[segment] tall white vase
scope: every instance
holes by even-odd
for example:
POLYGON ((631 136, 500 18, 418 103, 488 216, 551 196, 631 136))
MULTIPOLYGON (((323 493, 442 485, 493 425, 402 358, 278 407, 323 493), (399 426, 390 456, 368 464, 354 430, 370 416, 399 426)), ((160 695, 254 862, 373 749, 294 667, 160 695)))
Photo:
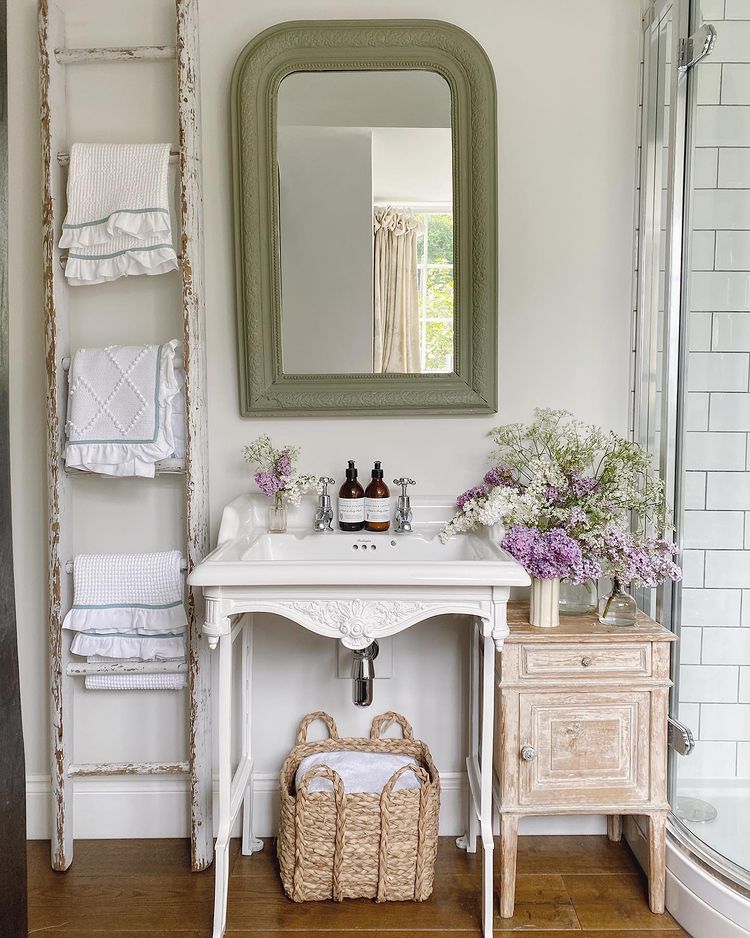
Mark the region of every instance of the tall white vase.
POLYGON ((553 628, 559 625, 559 601, 560 579, 539 579, 532 576, 530 603, 530 625, 546 628, 553 628))

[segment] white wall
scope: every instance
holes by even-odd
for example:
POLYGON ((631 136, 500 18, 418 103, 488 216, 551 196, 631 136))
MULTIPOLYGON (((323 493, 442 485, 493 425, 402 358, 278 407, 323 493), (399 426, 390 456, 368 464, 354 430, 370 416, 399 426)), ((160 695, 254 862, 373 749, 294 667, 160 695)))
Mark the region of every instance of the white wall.
POLYGON ((372 134, 367 128, 287 126, 278 129, 279 198, 280 210, 282 325, 282 367, 286 374, 373 372, 373 327, 372 134))
MULTIPOLYGON (((627 426, 630 281, 639 8, 637 0, 417 0, 373 0, 364 7, 353 0, 224 0, 220 8, 203 0, 201 35, 209 368, 207 394, 210 415, 212 532, 216 531, 223 504, 250 485, 241 457, 242 444, 264 430, 277 440, 302 444, 304 469, 340 478, 347 458, 382 459, 388 472, 412 474, 423 493, 457 492, 475 481, 487 462, 486 430, 500 422, 528 418, 536 405, 567 406, 580 417, 624 432, 627 426), (494 417, 244 420, 237 417, 231 177, 228 94, 231 69, 244 44, 266 26, 287 19, 363 16, 445 18, 467 29, 483 44, 494 66, 498 86, 500 263, 499 332, 500 413, 494 417)), ((35 0, 11 0, 10 11, 11 334, 14 534, 27 770, 39 792, 48 769, 45 604, 45 511, 43 378, 35 0)), ((275 773, 301 712, 319 707, 332 708, 345 732, 361 732, 371 717, 348 706, 349 683, 335 680, 332 645, 275 620, 259 631, 256 660, 264 662, 256 692, 269 716, 257 731, 255 745, 261 773, 275 773)), ((379 683, 375 709, 391 705, 406 712, 419 734, 430 742, 439 768, 458 773, 462 764, 465 624, 444 622, 415 630, 395 643, 394 681, 379 683)), ((71 0, 77 44, 169 41, 170 2, 71 0)), ((127 122, 144 111, 149 96, 133 96, 129 105, 110 115, 92 72, 82 86, 118 139, 127 139, 127 122)), ((106 746, 127 753, 137 747, 141 726, 128 727, 124 699, 115 701, 118 737, 106 746)), ((94 745, 100 734, 114 735, 108 722, 92 708, 78 711, 79 733, 94 745)), ((105 836, 121 814, 122 796, 94 831, 105 836)), ((80 519, 81 537, 101 526, 101 513, 80 519)), ((165 832, 167 811, 154 813, 149 832, 165 832)), ((129 295, 144 303, 151 287, 128 285, 129 295)), ((168 750, 176 733, 168 721, 161 736, 168 750)), ((159 702, 153 710, 158 734, 159 702)), ((169 806, 180 796, 164 795, 169 806)))
POLYGON ((403 71, 319 72, 293 73, 285 77, 280 85, 277 118, 280 125, 434 127, 449 127, 451 122, 451 106, 450 89, 443 76, 424 70, 403 71))
POLYGON ((374 128, 372 138, 373 196, 375 203, 410 204, 420 203, 424 205, 440 203, 444 206, 452 205, 452 144, 450 128, 389 128, 374 128))

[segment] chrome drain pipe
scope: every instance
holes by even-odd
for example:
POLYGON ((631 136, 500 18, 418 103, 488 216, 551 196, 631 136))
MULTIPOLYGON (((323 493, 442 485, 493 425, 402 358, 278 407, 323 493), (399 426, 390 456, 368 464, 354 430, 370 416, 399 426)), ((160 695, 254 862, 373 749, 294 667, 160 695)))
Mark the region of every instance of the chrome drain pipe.
POLYGON ((374 660, 377 656, 379 650, 378 641, 374 641, 363 649, 354 649, 352 663, 352 692, 354 706, 365 707, 372 705, 375 673, 374 660))

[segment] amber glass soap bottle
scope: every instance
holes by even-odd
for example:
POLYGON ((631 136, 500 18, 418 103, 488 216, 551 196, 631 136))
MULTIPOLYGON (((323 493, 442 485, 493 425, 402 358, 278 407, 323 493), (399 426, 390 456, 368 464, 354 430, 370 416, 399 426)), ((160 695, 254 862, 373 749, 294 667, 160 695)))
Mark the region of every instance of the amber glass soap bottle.
POLYGON ((383 480, 383 472, 380 461, 375 461, 371 475, 372 479, 365 491, 365 530, 373 532, 383 532, 388 530, 390 526, 390 495, 388 487, 383 480))
POLYGON ((365 525, 365 493, 361 485, 357 480, 357 471, 354 460, 349 460, 346 472, 346 480, 340 488, 338 502, 338 520, 339 528, 344 531, 361 531, 365 525))

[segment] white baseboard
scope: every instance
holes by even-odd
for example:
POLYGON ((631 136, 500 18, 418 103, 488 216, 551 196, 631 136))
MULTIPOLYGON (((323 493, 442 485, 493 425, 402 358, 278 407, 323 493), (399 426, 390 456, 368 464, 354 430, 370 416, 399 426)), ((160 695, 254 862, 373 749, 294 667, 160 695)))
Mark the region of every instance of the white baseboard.
MULTIPOLYGON (((125 776, 75 779, 73 818, 76 839, 167 838, 188 836, 188 784, 185 778, 165 776, 125 776)), ((441 773, 441 800, 440 835, 455 836, 463 833, 465 825, 467 788, 465 772, 441 773)), ((50 780, 48 776, 27 776, 27 835, 29 839, 49 839, 51 832, 50 780)), ((266 837, 275 835, 278 812, 278 776, 274 773, 259 773, 254 776, 254 828, 257 836, 266 837)), ((520 834, 601 834, 606 832, 605 818, 598 816, 568 816, 564 817, 535 817, 522 819, 520 834)))

